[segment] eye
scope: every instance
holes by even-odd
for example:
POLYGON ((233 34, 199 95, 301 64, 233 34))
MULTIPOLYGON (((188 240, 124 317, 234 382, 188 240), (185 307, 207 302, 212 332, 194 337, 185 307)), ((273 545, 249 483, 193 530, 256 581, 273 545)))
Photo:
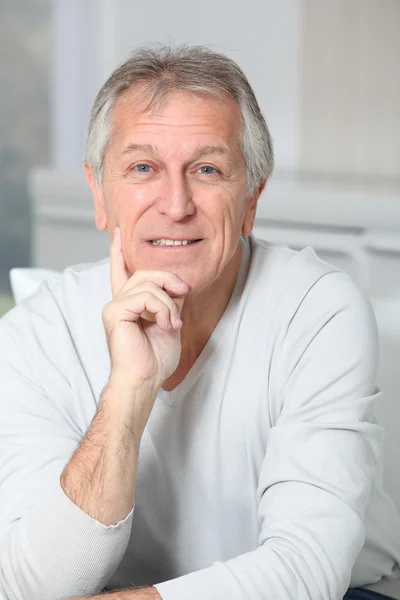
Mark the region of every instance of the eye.
POLYGON ((206 165, 201 167, 199 169, 202 174, 208 175, 212 175, 218 172, 216 168, 211 166, 206 165))
POLYGON ((140 163, 142 164, 135 165, 132 169, 140 173, 146 173, 150 172, 151 168, 149 165, 140 163))

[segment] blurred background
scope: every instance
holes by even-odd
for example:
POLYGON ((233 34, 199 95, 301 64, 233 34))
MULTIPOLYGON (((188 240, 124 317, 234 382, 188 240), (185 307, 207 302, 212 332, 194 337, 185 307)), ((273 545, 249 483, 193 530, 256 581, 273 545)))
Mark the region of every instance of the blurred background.
POLYGON ((255 90, 273 136, 276 155, 276 170, 260 202, 256 233, 295 247, 313 245, 322 257, 349 271, 367 291, 400 289, 400 0, 203 0, 200 5, 189 6, 186 0, 172 0, 150 4, 127 0, 0 0, 0 315, 13 305, 8 274, 12 267, 39 267, 60 270, 71 264, 101 259, 108 254, 108 236, 94 229, 91 199, 82 175, 81 161, 89 112, 96 93, 109 74, 139 44, 156 42, 199 43, 228 54, 242 66, 255 90))
POLYGON ((36 267, 60 271, 69 265, 102 259, 109 254, 109 240, 106 232, 100 233, 94 228, 92 202, 82 171, 82 159, 89 112, 96 94, 110 73, 139 44, 162 42, 203 44, 229 55, 240 64, 252 84, 273 136, 277 167, 258 204, 255 235, 295 248, 313 246, 321 258, 349 272, 370 297, 377 316, 381 346, 379 383, 386 393, 376 409, 377 418, 387 429, 384 481, 400 509, 400 481, 398 463, 400 453, 399 370, 400 339, 400 0, 202 0, 201 4, 178 0, 157 0, 149 4, 133 0, 0 0, 0 316, 13 306, 9 276, 10 269, 36 267))
POLYGON ((12 303, 9 285, 9 269, 15 266, 27 266, 31 265, 32 245, 32 201, 28 191, 27 180, 30 170, 37 165, 50 165, 49 148, 50 72, 52 37, 52 8, 50 0, 19 1, 7 0, 0 0, 0 316, 12 303))

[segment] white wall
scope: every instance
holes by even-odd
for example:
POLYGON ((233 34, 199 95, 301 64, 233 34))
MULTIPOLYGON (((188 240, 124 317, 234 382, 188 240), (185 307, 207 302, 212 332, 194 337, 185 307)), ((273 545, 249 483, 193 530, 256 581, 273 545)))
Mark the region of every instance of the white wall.
POLYGON ((400 70, 399 66, 400 50, 400 0, 302 0, 301 87, 301 169, 328 176, 342 177, 381 181, 400 179, 400 70))
POLYGON ((80 170, 89 111, 98 89, 118 63, 122 62, 133 48, 146 43, 168 42, 210 45, 214 49, 225 53, 237 61, 244 70, 254 88, 262 109, 268 121, 275 143, 277 169, 293 170, 299 165, 299 42, 300 28, 299 24, 300 0, 202 0, 201 4, 190 4, 185 0, 150 3, 126 0, 55 0, 55 41, 53 67, 53 107, 52 130, 53 165, 55 169, 76 171, 80 170))
POLYGON ((250 80, 274 138, 277 169, 297 169, 299 162, 299 96, 300 0, 204 0, 200 3, 189 4, 186 0, 178 0, 156 3, 156 8, 150 10, 140 3, 129 0, 117 0, 117 18, 115 22, 119 35, 116 41, 115 57, 122 61, 133 47, 144 44, 171 40, 175 43, 204 44, 233 58, 242 68, 250 80))

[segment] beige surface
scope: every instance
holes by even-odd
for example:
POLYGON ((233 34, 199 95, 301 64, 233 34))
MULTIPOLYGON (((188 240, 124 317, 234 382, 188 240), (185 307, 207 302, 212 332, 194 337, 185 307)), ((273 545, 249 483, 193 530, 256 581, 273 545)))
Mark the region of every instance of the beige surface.
POLYGON ((372 178, 400 178, 400 71, 399 67, 400 47, 400 1, 394 0, 302 0, 301 82, 301 121, 300 168, 306 171, 342 174, 372 178))

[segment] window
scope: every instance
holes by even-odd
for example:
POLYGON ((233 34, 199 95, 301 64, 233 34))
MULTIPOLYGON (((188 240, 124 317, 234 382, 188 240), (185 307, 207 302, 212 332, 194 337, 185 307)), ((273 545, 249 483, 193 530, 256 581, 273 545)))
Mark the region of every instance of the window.
POLYGON ((51 38, 51 0, 3 0, 0 4, 0 316, 4 314, 13 304, 9 282, 9 270, 14 267, 29 267, 31 263, 31 203, 27 188, 27 177, 31 169, 37 165, 46 165, 49 160, 49 137, 48 133, 50 52, 51 38))

